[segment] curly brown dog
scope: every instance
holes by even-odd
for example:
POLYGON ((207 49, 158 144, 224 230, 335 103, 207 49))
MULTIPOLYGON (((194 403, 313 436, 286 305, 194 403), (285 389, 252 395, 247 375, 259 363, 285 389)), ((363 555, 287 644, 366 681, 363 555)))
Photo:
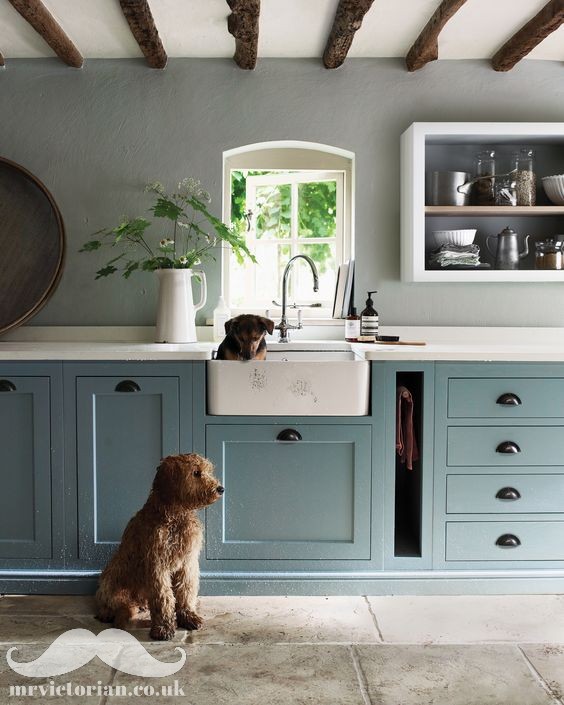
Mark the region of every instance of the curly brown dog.
POLYGON ((148 500, 142 508, 127 524, 120 545, 101 575, 96 597, 97 617, 102 622, 114 622, 116 627, 124 628, 137 611, 148 606, 151 614, 151 639, 168 640, 174 636, 176 626, 191 630, 198 629, 202 624, 202 618, 195 612, 199 586, 199 567, 198 560, 203 538, 202 525, 195 511, 216 502, 225 491, 213 474, 211 462, 196 453, 164 457, 157 471, 148 500))

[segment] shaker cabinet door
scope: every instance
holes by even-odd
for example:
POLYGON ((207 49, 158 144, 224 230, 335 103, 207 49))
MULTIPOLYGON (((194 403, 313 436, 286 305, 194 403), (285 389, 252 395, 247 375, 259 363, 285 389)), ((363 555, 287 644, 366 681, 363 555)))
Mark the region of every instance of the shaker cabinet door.
POLYGON ((102 565, 117 546, 128 521, 141 507, 147 499, 159 461, 163 456, 179 453, 179 379, 175 377, 76 377, 78 492, 78 557, 102 565))
POLYGON ((3 376, 0 371, 0 515, 0 559, 50 558, 52 551, 51 482, 50 377, 3 376))
POLYGON ((371 458, 371 432, 368 426, 311 425, 298 423, 290 428, 280 425, 211 425, 207 427, 207 454, 217 467, 216 472, 225 487, 223 498, 206 510, 206 559, 273 560, 345 560, 370 558, 371 458))

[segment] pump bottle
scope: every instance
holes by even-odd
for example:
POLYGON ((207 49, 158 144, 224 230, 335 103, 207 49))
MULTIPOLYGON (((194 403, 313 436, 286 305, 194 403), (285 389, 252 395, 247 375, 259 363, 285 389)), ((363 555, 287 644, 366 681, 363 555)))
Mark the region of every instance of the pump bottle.
POLYGON ((378 336, 379 318, 378 312, 374 309, 372 295, 378 292, 376 291, 368 291, 368 297, 366 301, 366 307, 361 314, 361 336, 374 336, 375 338, 378 336))

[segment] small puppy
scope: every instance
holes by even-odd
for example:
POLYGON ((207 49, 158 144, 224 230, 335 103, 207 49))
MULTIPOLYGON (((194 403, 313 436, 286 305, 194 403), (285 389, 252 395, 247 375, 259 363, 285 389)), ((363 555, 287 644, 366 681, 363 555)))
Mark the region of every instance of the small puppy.
POLYGON ((274 329, 274 322, 264 317, 248 314, 243 314, 229 320, 225 323, 226 336, 217 350, 216 360, 250 360, 255 359, 262 360, 266 359, 267 346, 265 338, 266 333, 272 334, 274 329))
POLYGON ((150 638, 157 640, 170 640, 174 635, 176 626, 190 630, 199 629, 203 621, 196 611, 199 582, 199 558, 203 537, 202 525, 195 511, 216 502, 225 491, 214 476, 212 463, 196 453, 165 457, 158 468, 147 502, 127 524, 119 546, 102 573, 95 599, 97 609, 96 618, 103 622, 114 622, 116 627, 124 628, 137 611, 149 607, 151 618, 150 638))

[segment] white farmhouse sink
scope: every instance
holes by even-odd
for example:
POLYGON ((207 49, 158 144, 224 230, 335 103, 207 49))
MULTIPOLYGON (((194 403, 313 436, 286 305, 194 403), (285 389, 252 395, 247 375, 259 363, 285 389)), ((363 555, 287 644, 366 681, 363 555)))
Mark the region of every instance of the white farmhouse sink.
POLYGON ((359 416, 367 415, 369 409, 370 363, 351 351, 330 351, 268 350, 268 360, 247 362, 211 360, 207 362, 207 395, 208 413, 212 415, 226 415, 359 416))

